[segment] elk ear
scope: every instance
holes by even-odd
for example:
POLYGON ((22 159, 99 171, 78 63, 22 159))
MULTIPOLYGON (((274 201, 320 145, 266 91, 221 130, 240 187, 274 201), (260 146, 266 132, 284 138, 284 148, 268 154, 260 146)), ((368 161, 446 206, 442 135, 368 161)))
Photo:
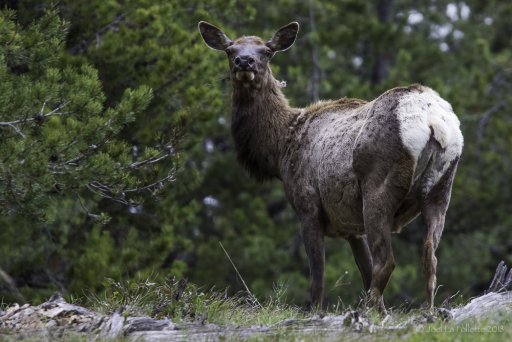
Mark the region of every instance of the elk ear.
POLYGON ((232 45, 232 41, 228 38, 224 32, 215 26, 209 23, 202 21, 200 21, 198 25, 199 31, 205 42, 210 48, 218 50, 225 50, 228 46, 232 45))
POLYGON ((299 30, 299 26, 298 22, 292 22, 287 25, 279 29, 270 40, 266 43, 267 47, 268 47, 274 51, 283 51, 287 49, 292 46, 296 39, 299 30))

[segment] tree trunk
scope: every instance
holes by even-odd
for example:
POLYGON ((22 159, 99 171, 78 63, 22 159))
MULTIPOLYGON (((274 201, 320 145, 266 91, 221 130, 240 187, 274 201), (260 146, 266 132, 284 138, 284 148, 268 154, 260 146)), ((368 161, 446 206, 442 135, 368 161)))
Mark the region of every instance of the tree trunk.
POLYGON ((310 97, 313 102, 317 102, 319 99, 320 70, 319 66, 318 57, 318 46, 312 37, 317 34, 316 22, 312 0, 309 0, 308 3, 309 10, 310 32, 310 39, 312 58, 312 73, 310 87, 310 97))
MULTIPOLYGON (((375 85, 380 83, 387 78, 391 64, 391 59, 390 52, 386 50, 381 46, 376 49, 377 53, 376 61, 373 67, 372 76, 372 84, 375 85)), ((381 25, 385 25, 389 24, 392 19, 392 8, 393 0, 380 0, 377 4, 377 15, 381 25)))

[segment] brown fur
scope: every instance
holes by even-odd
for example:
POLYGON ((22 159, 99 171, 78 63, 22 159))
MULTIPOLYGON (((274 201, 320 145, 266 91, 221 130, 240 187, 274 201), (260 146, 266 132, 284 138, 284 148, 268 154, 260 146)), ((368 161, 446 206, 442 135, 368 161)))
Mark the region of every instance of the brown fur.
POLYGON ((362 105, 367 103, 367 101, 359 99, 353 98, 348 98, 344 97, 337 100, 321 100, 306 107, 305 112, 310 115, 312 115, 329 111, 335 111, 339 112, 348 109, 356 108, 362 105))
MULTIPOLYGON (((419 98, 426 104, 414 109, 420 111, 432 107, 431 99, 443 110, 448 110, 443 101, 428 88, 417 84, 391 89, 372 101, 344 98, 332 101, 321 101, 303 109, 290 107, 282 92, 280 83, 274 79, 268 63, 275 52, 287 49, 293 44, 298 30, 298 23, 292 23, 280 29, 269 42, 251 36, 239 38, 233 42, 213 25, 201 22, 199 27, 204 39, 211 48, 227 51, 233 87, 232 106, 232 132, 239 161, 258 179, 278 178, 282 180, 287 197, 302 222, 302 234, 310 268, 310 292, 312 305, 321 306, 323 294, 324 252, 324 236, 341 237, 348 239, 366 288, 377 308, 385 311, 382 294, 395 265, 391 243, 391 233, 396 232, 421 213, 427 224, 423 258, 424 272, 427 279, 427 304, 432 307, 436 265, 435 252, 442 232, 458 155, 452 156, 431 136, 418 157, 410 149, 417 149, 414 134, 406 136, 412 146, 405 145, 402 130, 401 115, 401 101, 409 96, 426 96, 419 98), (253 73, 254 79, 246 78, 247 73, 253 73)), ((412 119, 424 114, 413 113, 412 119)))
POLYGON ((244 36, 240 38, 239 38, 234 41, 234 44, 251 45, 249 44, 261 45, 265 45, 265 41, 262 39, 256 36, 244 36))

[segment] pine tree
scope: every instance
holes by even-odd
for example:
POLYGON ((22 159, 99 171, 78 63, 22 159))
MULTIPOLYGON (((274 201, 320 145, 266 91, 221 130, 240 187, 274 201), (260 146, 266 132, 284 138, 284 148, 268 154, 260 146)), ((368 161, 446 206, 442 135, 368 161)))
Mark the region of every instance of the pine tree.
POLYGON ((96 224, 106 223, 108 215, 98 207, 104 198, 133 208, 142 200, 144 193, 158 191, 174 177, 173 171, 160 166, 162 161, 173 155, 170 149, 143 148, 136 157, 131 145, 120 137, 120 132, 146 109, 152 97, 151 88, 144 86, 124 90, 114 105, 105 106, 106 97, 96 69, 87 63, 77 63, 65 57, 65 41, 68 24, 60 19, 56 13, 50 11, 25 28, 16 22, 16 14, 12 11, 1 11, 0 18, 0 148, 0 208, 2 227, 2 266, 17 273, 30 272, 34 264, 28 264, 24 267, 15 268, 17 261, 38 259, 51 249, 61 249, 81 242, 70 240, 80 234, 66 226, 58 227, 63 215, 76 222, 77 216, 96 224), (22 252, 27 248, 34 248, 30 256, 22 252), (53 247, 54 238, 61 242, 53 247))

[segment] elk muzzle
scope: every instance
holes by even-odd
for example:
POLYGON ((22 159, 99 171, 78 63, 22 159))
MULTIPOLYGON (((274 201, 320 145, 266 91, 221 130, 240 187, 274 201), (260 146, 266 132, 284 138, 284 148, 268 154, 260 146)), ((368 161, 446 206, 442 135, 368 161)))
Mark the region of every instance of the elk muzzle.
POLYGON ((254 80, 255 76, 255 69, 254 71, 255 60, 253 57, 246 55, 237 56, 234 60, 235 70, 235 76, 238 81, 250 81, 254 80))

